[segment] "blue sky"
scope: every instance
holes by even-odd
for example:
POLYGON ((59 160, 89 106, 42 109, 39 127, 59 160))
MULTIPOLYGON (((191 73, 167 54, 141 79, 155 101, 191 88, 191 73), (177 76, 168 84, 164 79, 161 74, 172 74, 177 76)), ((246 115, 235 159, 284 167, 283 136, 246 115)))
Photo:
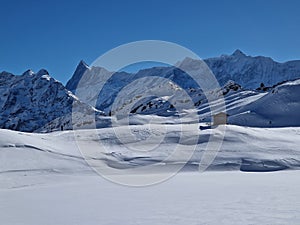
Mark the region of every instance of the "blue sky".
POLYGON ((56 0, 42 1, 28 0, 24 1, 8 0, 1 0, 0 27, 0 71, 8 71, 19 75, 30 68, 37 72, 40 68, 46 68, 53 77, 65 83, 71 76, 77 64, 82 59, 89 64, 99 56, 112 48, 129 42, 148 39, 170 41, 184 46, 192 50, 202 58, 217 56, 223 54, 230 54, 237 48, 250 55, 265 55, 279 61, 300 59, 300 1, 255 0, 193 1, 188 0, 182 1, 144 0, 112 1, 60 1, 56 0))

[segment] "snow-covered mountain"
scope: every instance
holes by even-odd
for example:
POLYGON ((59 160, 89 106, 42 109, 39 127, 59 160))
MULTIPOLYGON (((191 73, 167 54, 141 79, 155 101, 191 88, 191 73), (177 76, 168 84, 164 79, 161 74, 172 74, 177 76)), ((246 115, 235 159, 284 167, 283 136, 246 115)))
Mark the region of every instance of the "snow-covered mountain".
MULTIPOLYGON (((155 67, 141 70, 136 73, 118 72, 111 72, 99 67, 89 67, 85 62, 81 61, 66 86, 51 77, 46 70, 40 70, 37 74, 30 70, 19 76, 4 72, 0 73, 0 128, 32 132, 51 131, 61 129, 70 129, 75 125, 80 128, 88 128, 92 124, 91 117, 86 122, 82 113, 96 116, 97 127, 110 126, 109 118, 103 117, 103 111, 108 115, 112 114, 121 109, 128 107, 129 103, 135 102, 128 111, 132 114, 155 114, 161 116, 175 116, 177 103, 192 100, 194 105, 198 110, 202 121, 210 121, 210 108, 206 97, 195 81, 188 75, 179 68, 185 67, 193 67, 198 61, 188 58, 179 63, 180 67, 155 67), (101 79, 106 76, 111 76, 105 84, 101 84, 101 79), (189 97, 180 96, 185 91, 189 97), (123 97, 118 99, 120 92, 123 97), (103 85, 101 92, 98 88, 103 85), (151 96, 154 92, 158 96, 151 96), (77 93, 81 93, 78 99, 77 93)), ((260 56, 256 57, 247 56, 237 49, 232 55, 223 55, 219 57, 204 60, 213 72, 221 86, 221 90, 215 90, 218 95, 224 96, 230 123, 234 124, 252 126, 293 126, 300 125, 297 113, 300 109, 298 98, 300 86, 299 81, 287 82, 300 78, 300 61, 292 61, 284 63, 278 63, 269 58, 260 56)))
POLYGON ((174 67, 155 67, 141 70, 137 73, 117 72, 110 72, 103 68, 99 67, 88 67, 84 62, 80 62, 74 74, 67 84, 66 88, 76 94, 80 93, 80 99, 96 107, 97 109, 102 110, 108 113, 111 109, 112 104, 119 93, 123 88, 135 81, 134 89, 145 90, 166 85, 171 89, 178 88, 188 89, 193 88, 199 88, 196 82, 188 75, 178 68, 174 67), (103 76, 111 76, 105 84, 101 84, 103 76), (158 77, 166 78, 169 82, 165 82, 160 79, 153 78, 158 77), (103 85, 102 90, 98 92, 98 87, 103 85), (151 77, 151 79, 141 79, 146 77, 151 77), (77 86, 80 80, 80 85, 78 88, 77 86), (84 78, 82 78, 84 73, 84 78))
POLYGON ((237 50, 231 55, 223 55, 220 57, 212 58, 204 60, 211 69, 215 75, 221 85, 224 85, 228 80, 232 80, 241 85, 243 88, 252 89, 258 88, 262 82, 266 86, 272 86, 280 82, 285 81, 292 80, 300 77, 300 60, 295 61, 291 61, 283 63, 276 62, 268 57, 258 56, 254 57, 245 55, 241 50, 237 50))
MULTIPOLYGON (((201 92, 198 85, 193 79, 180 69, 176 67, 157 67, 141 70, 136 73, 117 72, 113 73, 99 67, 88 67, 82 60, 79 64, 74 74, 65 87, 74 93, 80 80, 81 84, 77 91, 83 89, 84 96, 80 96, 84 102, 91 103, 98 109, 109 113, 111 106, 119 92, 127 85, 144 77, 159 76, 167 79, 171 81, 180 88, 184 89, 193 96, 195 105, 199 105, 205 99, 201 98, 195 98, 196 95, 200 96, 201 92), (112 75, 110 79, 105 84, 100 93, 88 90, 97 88, 103 74, 112 75), (84 79, 82 79, 84 73, 84 79)), ((239 50, 237 50, 231 55, 223 55, 219 57, 206 59, 204 60, 216 77, 221 86, 225 86, 232 81, 240 86, 239 88, 253 90, 257 89, 264 90, 268 90, 277 83, 296 79, 300 77, 300 61, 292 61, 284 63, 279 63, 274 61, 270 58, 261 56, 255 57, 248 56, 239 50)), ((153 85, 153 81, 141 80, 143 81, 135 83, 135 87, 146 89, 153 85)), ((188 58, 178 63, 183 67, 193 67, 196 61, 188 58)), ((159 111, 170 108, 170 104, 166 101, 166 107, 161 107, 165 100, 161 99, 157 99, 157 103, 153 108, 159 108, 159 111)), ((135 107, 141 106, 141 111, 145 112, 147 105, 154 105, 146 99, 135 107)), ((226 89, 223 94, 227 94, 226 89)))
MULTIPOLYGON (((297 79, 300 78, 300 60, 289 61, 284 63, 280 63, 273 60, 269 57, 259 56, 252 57, 247 55, 240 50, 236 50, 232 55, 223 55, 219 57, 204 59, 204 61, 213 72, 221 86, 225 85, 230 80, 231 80, 239 84, 244 88, 249 89, 255 89, 259 87, 262 82, 266 86, 273 86, 280 82, 297 79)), ((154 76, 158 75, 172 80, 178 84, 183 88, 191 88, 195 87, 195 83, 191 79, 186 77, 182 71, 173 67, 155 67, 146 70, 142 70, 135 74, 131 74, 122 72, 116 72, 113 77, 118 77, 119 85, 123 85, 125 78, 128 82, 133 79, 137 79, 146 76, 154 76)), ((92 71, 100 70, 97 67, 90 68, 85 62, 81 61, 78 66, 72 77, 68 82, 66 86, 69 90, 74 91, 76 88, 79 81, 84 73, 86 72, 93 74, 92 71)), ((187 58, 180 63, 186 66, 193 66, 195 60, 187 58)), ((89 78, 89 81, 95 81, 96 76, 89 78)))
POLYGON ((74 111, 89 113, 99 112, 81 101, 69 91, 65 88, 63 84, 51 77, 46 70, 42 69, 37 74, 30 70, 29 70, 19 76, 4 72, 0 73, 0 128, 32 132, 37 130, 44 126, 45 130, 50 131, 61 129, 70 129, 72 126, 72 122, 71 118, 72 106, 74 111))

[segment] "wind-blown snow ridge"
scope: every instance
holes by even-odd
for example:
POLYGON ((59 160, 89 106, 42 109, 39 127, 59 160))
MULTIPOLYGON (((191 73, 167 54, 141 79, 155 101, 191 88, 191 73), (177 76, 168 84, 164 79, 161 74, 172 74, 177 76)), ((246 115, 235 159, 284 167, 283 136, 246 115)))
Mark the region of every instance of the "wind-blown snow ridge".
MULTIPOLYGON (((273 171, 287 169, 300 169, 300 163, 299 140, 300 128, 250 128, 237 126, 227 125, 225 137, 222 146, 215 159, 208 169, 213 170, 269 171, 273 171)), ((192 130, 189 125, 167 125, 170 131, 155 150, 147 151, 133 151, 126 147, 130 142, 130 138, 125 138, 129 135, 126 129, 119 127, 118 138, 112 128, 100 129, 95 132, 91 130, 76 131, 76 141, 89 148, 89 155, 85 155, 87 160, 103 161, 104 165, 117 170, 141 167, 149 165, 157 165, 157 169, 162 172, 166 171, 168 167, 177 164, 186 165, 182 170, 193 171, 197 171, 200 160, 205 150, 211 131, 209 130, 202 131, 193 155, 188 162, 182 161, 185 152, 178 152, 176 156, 172 156, 172 161, 165 159, 172 154, 177 145, 190 145, 189 138, 180 143, 178 141, 182 132, 191 136, 198 135, 198 131, 192 130), (120 144, 120 134, 124 142, 120 144), (103 143, 99 149, 99 142, 103 143), (160 164, 161 160, 165 163, 160 164)), ((91 171, 89 167, 85 162, 76 144, 73 131, 55 132, 47 134, 31 134, 5 130, 0 130, 0 173, 24 171, 43 171, 50 170, 62 173, 91 171)), ((152 133, 159 140, 164 133, 163 130, 165 126, 158 124, 153 125, 151 129, 144 125, 132 126, 136 140, 136 146, 143 142, 145 137, 152 133)), ((144 143, 142 146, 147 147, 144 143)))

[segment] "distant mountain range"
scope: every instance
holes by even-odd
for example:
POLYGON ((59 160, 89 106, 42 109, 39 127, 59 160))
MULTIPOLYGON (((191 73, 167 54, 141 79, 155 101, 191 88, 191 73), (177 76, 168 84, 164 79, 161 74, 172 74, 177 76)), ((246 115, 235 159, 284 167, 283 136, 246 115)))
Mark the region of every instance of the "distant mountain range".
POLYGON ((221 85, 224 85, 228 80, 232 80, 239 84, 246 89, 254 89, 259 87, 260 83, 262 83, 266 86, 271 86, 275 85, 280 82, 297 79, 300 78, 300 60, 290 61, 284 63, 274 62, 271 58, 267 57, 259 56, 254 57, 248 56, 239 50, 237 50, 231 55, 224 55, 220 57, 212 58, 204 60, 211 69, 215 75, 221 85))
MULTIPOLYGON (((189 94, 203 121, 210 121, 210 114, 207 101, 197 83, 181 70, 175 67, 157 67, 141 70, 137 73, 115 72, 104 86, 100 93, 88 91, 99 88, 99 74, 113 74, 103 68, 95 67, 90 68, 87 64, 81 61, 66 86, 51 77, 46 70, 40 70, 37 74, 30 70, 17 76, 7 72, 0 73, 0 128, 31 132, 44 132, 62 129, 70 129, 74 126, 88 128, 89 121, 84 121, 84 117, 75 121, 71 114, 78 114, 78 118, 85 114, 96 114, 97 126, 109 126, 108 120, 105 116, 112 114, 112 104, 121 90, 135 80, 134 87, 142 91, 161 85, 161 80, 148 81, 140 78, 159 76, 173 82, 166 82, 164 88, 172 90, 183 89, 189 94), (79 88, 87 88, 85 96, 76 97, 76 90, 79 82, 82 78, 85 73, 85 79, 79 88)), ((284 63, 275 62, 271 58, 259 56, 255 57, 247 56, 238 49, 231 55, 223 55, 219 57, 206 59, 204 60, 216 77, 220 84, 222 90, 216 90, 224 95, 230 123, 249 126, 300 126, 300 119, 296 116, 300 109, 300 84, 299 80, 300 76, 300 61, 292 61, 284 63)), ((176 112, 176 100, 173 96, 151 97, 140 95, 141 100, 131 109, 131 114, 154 114, 162 116, 174 116, 176 112)), ((194 63, 194 59, 186 59, 180 63, 188 66, 194 63)), ((128 104, 120 99, 115 110, 128 104)), ((126 100, 134 97, 131 91, 126 91, 126 100)))

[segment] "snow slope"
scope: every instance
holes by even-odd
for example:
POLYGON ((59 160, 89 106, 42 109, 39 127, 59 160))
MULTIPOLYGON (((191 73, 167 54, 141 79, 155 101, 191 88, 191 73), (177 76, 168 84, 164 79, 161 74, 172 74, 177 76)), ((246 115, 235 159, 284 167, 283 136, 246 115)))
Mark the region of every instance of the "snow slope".
MULTIPOLYGON (((79 145, 87 160, 92 163, 101 161, 103 166, 111 168, 116 171, 123 169, 141 167, 149 165, 157 166, 159 172, 163 172, 173 165, 185 165, 184 170, 198 170, 198 165, 206 150, 207 144, 211 135, 215 136, 214 141, 218 142, 222 136, 222 127, 210 130, 201 131, 190 125, 173 125, 157 124, 152 120, 151 128, 147 125, 131 125, 128 132, 128 127, 124 126, 94 130, 84 130, 57 132, 46 134, 31 134, 5 130, 0 130, 0 173, 24 171, 46 171, 62 173, 76 171, 83 171, 90 170, 78 148, 79 145), (189 151, 193 151, 190 160, 184 161, 189 151), (192 148, 186 148, 192 145, 194 140, 198 140, 192 148), (177 146, 180 151, 174 152, 177 146), (188 149, 184 151, 179 149, 188 149), (163 160, 164 164, 160 164, 163 160)), ((215 170, 273 171, 291 168, 297 170, 300 166, 300 154, 299 150, 300 128, 251 128, 228 125, 222 145, 214 160, 208 169, 215 170)))
POLYGON ((235 112, 229 119, 229 123, 240 125, 252 126, 261 127, 273 127, 296 126, 300 126, 300 119, 299 115, 300 109, 300 103, 299 99, 300 93, 300 80, 298 80, 287 82, 275 87, 274 89, 257 100, 245 105, 235 112))

